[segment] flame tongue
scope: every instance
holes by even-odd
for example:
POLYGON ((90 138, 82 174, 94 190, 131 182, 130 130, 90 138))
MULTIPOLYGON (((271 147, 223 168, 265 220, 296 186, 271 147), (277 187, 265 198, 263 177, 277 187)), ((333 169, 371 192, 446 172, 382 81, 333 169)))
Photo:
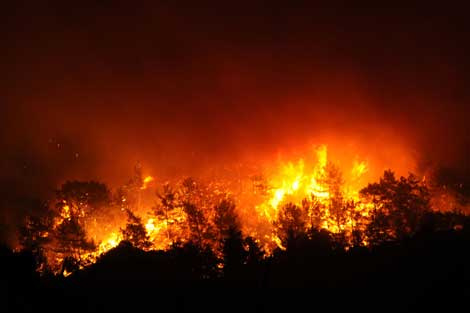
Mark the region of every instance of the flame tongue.
POLYGON ((154 181, 154 178, 151 176, 146 176, 143 180, 142 187, 139 189, 143 190, 147 189, 149 184, 153 181, 154 181))
MULTIPOLYGON (((342 193, 352 200, 358 201, 358 190, 354 190, 347 182, 343 182, 340 171, 328 161, 327 145, 322 145, 316 149, 316 164, 311 167, 305 166, 305 162, 302 158, 296 163, 290 162, 281 166, 279 173, 269 179, 272 189, 269 191, 270 195, 270 199, 259 206, 271 212, 270 216, 277 211, 282 204, 288 201, 300 206, 303 199, 314 197, 316 199, 326 205, 330 200, 332 189, 337 188, 336 192, 342 193), (338 181, 330 181, 336 179, 338 181)), ((368 170, 366 161, 361 162, 355 161, 351 170, 351 180, 359 180, 368 170)))

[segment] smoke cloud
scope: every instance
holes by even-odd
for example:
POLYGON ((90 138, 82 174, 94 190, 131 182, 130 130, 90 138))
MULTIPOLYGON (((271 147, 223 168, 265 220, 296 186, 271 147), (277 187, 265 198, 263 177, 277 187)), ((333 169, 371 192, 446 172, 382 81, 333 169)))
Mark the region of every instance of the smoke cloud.
POLYGON ((289 6, 285 3, 239 5, 217 4, 179 7, 175 4, 150 2, 136 5, 118 1, 103 1, 69 7, 64 4, 20 3, 2 4, 4 58, 0 61, 4 78, 1 85, 2 105, 0 110, 1 186, 3 193, 1 204, 2 226, 6 234, 30 210, 35 199, 46 199, 66 179, 101 180, 112 186, 124 183, 136 162, 142 163, 145 169, 160 178, 182 174, 197 175, 214 166, 268 159, 317 143, 324 143, 343 147, 354 146, 362 153, 380 158, 384 164, 392 160, 401 167, 400 157, 416 161, 410 171, 422 171, 441 166, 463 173, 469 173, 469 68, 468 19, 460 8, 446 9, 438 7, 390 8, 323 7, 304 4, 289 6))

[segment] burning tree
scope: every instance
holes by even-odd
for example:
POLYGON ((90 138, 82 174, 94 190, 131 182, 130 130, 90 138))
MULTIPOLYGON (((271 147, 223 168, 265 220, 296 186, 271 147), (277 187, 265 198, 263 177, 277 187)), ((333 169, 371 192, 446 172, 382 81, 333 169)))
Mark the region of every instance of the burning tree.
POLYGON ((68 181, 62 185, 61 189, 57 190, 57 207, 61 213, 66 215, 63 217, 73 216, 86 228, 95 228, 104 226, 109 218, 109 208, 111 205, 111 199, 110 192, 105 184, 93 181, 86 182, 76 181, 68 181))
POLYGON ((62 267, 59 274, 63 274, 66 272, 72 272, 78 269, 86 260, 81 259, 84 253, 94 251, 96 247, 93 241, 87 240, 87 236, 84 228, 80 225, 78 217, 73 215, 65 219, 56 227, 54 234, 54 238, 57 242, 55 252, 59 253, 63 258, 62 267))
POLYGON ((344 181, 340 170, 337 166, 330 162, 328 162, 324 169, 324 174, 321 178, 321 183, 326 187, 325 189, 329 196, 328 207, 328 211, 332 221, 335 232, 342 232, 345 224, 347 220, 347 208, 342 189, 344 181))
POLYGON ((300 237, 305 234, 307 217, 304 210, 296 205, 292 203, 288 203, 282 207, 278 214, 278 217, 274 224, 277 232, 277 235, 280 239, 283 247, 287 248, 295 241, 300 237))
POLYGON ((190 202, 185 201, 183 204, 183 209, 186 214, 187 218, 187 223, 191 234, 190 238, 195 238, 195 243, 202 246, 205 233, 204 229, 207 225, 207 221, 202 210, 194 204, 190 202))
POLYGON ((312 194, 309 198, 304 198, 302 201, 302 209, 307 218, 307 226, 310 232, 321 227, 322 222, 325 217, 325 213, 324 206, 321 202, 316 196, 312 194))
POLYGON ((173 238, 171 230, 171 226, 174 222, 170 215, 177 206, 176 199, 176 194, 168 184, 164 184, 162 193, 157 193, 157 195, 160 200, 161 204, 154 208, 154 213, 157 217, 161 217, 165 223, 168 240, 173 244, 174 244, 173 238))
POLYGON ((104 184, 92 182, 67 181, 56 193, 55 206, 43 208, 47 212, 40 217, 30 216, 25 226, 22 230, 22 246, 32 250, 39 258, 39 268, 50 268, 53 272, 61 274, 68 274, 92 261, 91 255, 97 248, 90 236, 90 230, 99 226, 103 228, 105 214, 110 202, 110 192, 104 184), (47 258, 41 257, 41 255, 47 256, 47 258))
POLYGON ((213 222, 218 235, 220 240, 222 240, 230 235, 232 229, 240 229, 240 226, 237 214, 235 210, 235 204, 232 200, 228 199, 224 199, 214 207, 215 213, 213 222))
POLYGON ((204 205, 201 197, 203 197, 201 190, 195 180, 191 178, 185 178, 182 183, 181 190, 182 206, 187 218, 188 227, 191 234, 190 236, 198 246, 202 246, 207 239, 210 239, 208 220, 204 211, 204 205))
MULTIPOLYGON (((22 246, 38 255, 45 255, 55 273, 68 273, 88 262, 94 262, 99 255, 118 245, 123 239, 144 250, 175 250, 189 244, 202 250, 211 250, 217 258, 220 270, 222 263, 228 264, 227 271, 233 274, 238 272, 238 266, 250 262, 255 263, 261 252, 270 255, 276 247, 289 249, 328 235, 338 247, 369 245, 402 238, 415 232, 419 227, 423 214, 429 211, 429 192, 425 184, 412 175, 396 179, 393 172, 387 170, 378 183, 370 184, 359 193, 356 184, 351 184, 351 176, 355 182, 366 170, 365 162, 354 162, 353 174, 344 176, 339 167, 328 160, 326 146, 321 146, 317 151, 317 164, 307 166, 301 158, 300 162, 283 164, 277 173, 266 176, 249 176, 253 183, 253 192, 245 200, 242 192, 234 198, 229 185, 224 181, 213 180, 204 184, 191 178, 184 178, 173 186, 166 182, 156 194, 157 205, 153 207, 148 206, 148 193, 142 192, 152 180, 151 176, 143 177, 141 167, 136 167, 133 176, 128 183, 111 194, 106 185, 96 182, 66 182, 57 193, 57 198, 52 203, 56 210, 49 210, 54 214, 29 218, 20 233, 22 246), (144 221, 143 214, 150 215, 144 221), (252 201, 247 206, 246 200, 252 201)), ((38 262, 45 266, 45 257, 38 262)))
POLYGON ((122 208, 124 209, 140 210, 141 206, 141 191, 147 188, 148 183, 154 179, 150 176, 144 177, 141 164, 137 163, 134 168, 133 174, 126 184, 120 187, 117 191, 117 201, 119 201, 122 208))
POLYGON ((241 238, 240 223, 238 216, 235 210, 235 203, 229 199, 224 199, 214 207, 214 212, 215 214, 213 219, 214 237, 213 244, 219 256, 221 255, 225 258, 232 258, 233 256, 232 251, 242 244, 237 240, 241 238))
POLYGON ((105 184, 100 183, 93 181, 86 182, 76 181, 68 181, 62 185, 61 189, 57 190, 57 199, 67 204, 75 215, 87 215, 105 207, 110 203, 110 193, 105 184))
POLYGON ((152 244, 150 241, 145 228, 143 224, 141 219, 131 212, 133 211, 126 209, 126 213, 128 217, 126 227, 120 230, 123 236, 123 240, 129 241, 132 245, 136 247, 144 250, 150 248, 152 244))

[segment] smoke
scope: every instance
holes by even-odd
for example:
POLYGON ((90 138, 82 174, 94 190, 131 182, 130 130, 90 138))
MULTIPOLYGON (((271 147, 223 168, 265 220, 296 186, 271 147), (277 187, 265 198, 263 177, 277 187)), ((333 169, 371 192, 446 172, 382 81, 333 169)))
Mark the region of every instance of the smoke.
POLYGON ((30 202, 50 196, 58 185, 67 179, 100 180, 114 187, 126 180, 136 162, 141 162, 147 171, 161 178, 180 174, 197 175, 214 166, 267 159, 317 143, 357 147, 363 153, 404 168, 409 159, 413 159, 411 171, 424 171, 429 168, 443 166, 467 173, 470 137, 468 129, 469 71, 467 33, 469 24, 463 10, 430 7, 402 8, 377 8, 321 7, 306 3, 288 7, 283 3, 242 5, 236 6, 223 4, 181 8, 176 5, 151 1, 140 6, 116 2, 100 1, 71 8, 63 4, 4 4, 2 12, 5 57, 0 61, 3 71, 0 144, 3 154, 1 162, 2 220, 4 225, 15 225, 30 209, 30 202))

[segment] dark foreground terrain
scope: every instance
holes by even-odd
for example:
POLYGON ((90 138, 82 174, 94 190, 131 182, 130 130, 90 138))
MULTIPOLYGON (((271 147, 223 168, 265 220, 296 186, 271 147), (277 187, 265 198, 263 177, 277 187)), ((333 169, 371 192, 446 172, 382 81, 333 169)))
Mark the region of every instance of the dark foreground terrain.
POLYGON ((66 278, 51 276, 40 277, 34 270, 34 258, 26 252, 16 254, 4 246, 1 251, 2 264, 1 271, 2 311, 132 311, 150 310, 156 312, 174 311, 205 312, 209 311, 266 312, 354 311, 395 312, 468 312, 470 302, 469 255, 470 232, 468 226, 459 230, 422 232, 409 239, 372 248, 353 248, 346 252, 335 252, 328 238, 319 236, 314 240, 300 240, 286 251, 277 253, 270 259, 255 259, 243 265, 232 261, 228 263, 223 274, 207 266, 211 257, 190 246, 176 248, 167 252, 144 252, 125 243, 110 251, 91 267, 77 272, 66 278))

